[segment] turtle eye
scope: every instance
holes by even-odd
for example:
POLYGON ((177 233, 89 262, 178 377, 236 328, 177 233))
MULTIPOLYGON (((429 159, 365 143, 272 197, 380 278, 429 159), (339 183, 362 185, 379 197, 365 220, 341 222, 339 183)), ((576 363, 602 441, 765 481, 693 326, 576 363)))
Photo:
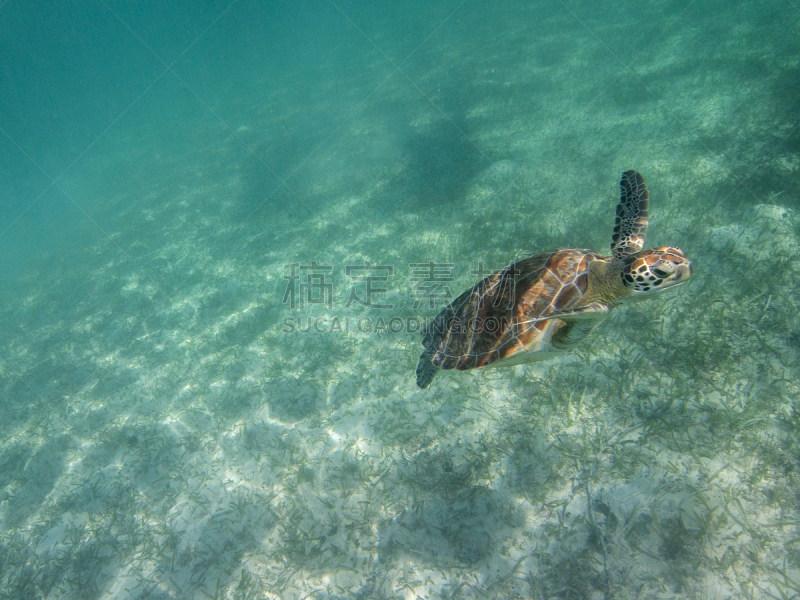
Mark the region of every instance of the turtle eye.
POLYGON ((655 268, 651 270, 656 276, 663 279, 667 277, 671 274, 669 272, 664 270, 660 268, 655 268))

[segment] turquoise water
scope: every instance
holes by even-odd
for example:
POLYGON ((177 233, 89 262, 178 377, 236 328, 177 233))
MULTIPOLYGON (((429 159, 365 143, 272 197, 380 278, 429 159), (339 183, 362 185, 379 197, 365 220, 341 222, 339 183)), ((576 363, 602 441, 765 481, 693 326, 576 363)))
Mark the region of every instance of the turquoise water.
POLYGON ((189 7, 158 3, 0 1, 0 598, 298 598, 792 598, 800 595, 800 320, 800 64, 800 6, 796 1, 530 2, 215 2, 189 7), (678 245, 693 262, 693 280, 646 302, 621 306, 575 352, 538 364, 438 375, 427 391, 415 387, 420 322, 475 281, 477 273, 536 252, 560 247, 609 248, 620 174, 640 170, 651 192, 648 246, 678 245), (435 288, 419 287, 431 263, 440 270, 435 288))

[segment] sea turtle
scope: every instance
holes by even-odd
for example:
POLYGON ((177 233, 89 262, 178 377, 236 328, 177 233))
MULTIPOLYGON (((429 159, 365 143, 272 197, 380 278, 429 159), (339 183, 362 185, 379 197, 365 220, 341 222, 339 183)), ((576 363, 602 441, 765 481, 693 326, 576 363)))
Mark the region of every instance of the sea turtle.
POLYGON ((484 279, 458 297, 422 330, 424 347, 416 371, 417 385, 424 390, 440 368, 464 370, 494 365, 511 365, 540 360, 560 351, 568 350, 589 335, 611 309, 623 300, 644 298, 687 281, 691 274, 691 265, 679 248, 669 247, 642 250, 648 223, 648 193, 641 175, 632 169, 622 174, 621 191, 611 243, 611 256, 603 256, 588 249, 562 249, 536 254, 513 263, 484 279))

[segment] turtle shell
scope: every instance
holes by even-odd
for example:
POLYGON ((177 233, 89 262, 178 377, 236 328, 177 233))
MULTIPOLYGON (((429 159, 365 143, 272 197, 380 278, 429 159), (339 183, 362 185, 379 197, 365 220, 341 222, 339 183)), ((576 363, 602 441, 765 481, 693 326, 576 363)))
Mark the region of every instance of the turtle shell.
POLYGON ((499 361, 514 358, 513 362, 526 362, 539 357, 521 354, 539 351, 558 329, 567 324, 558 318, 536 321, 544 315, 578 306, 587 289, 589 265, 596 260, 603 260, 602 256, 590 250, 574 249, 562 249, 534 255, 516 262, 482 280, 450 303, 437 317, 427 324, 423 333, 423 345, 434 366, 439 368, 464 370, 486 366, 499 361))

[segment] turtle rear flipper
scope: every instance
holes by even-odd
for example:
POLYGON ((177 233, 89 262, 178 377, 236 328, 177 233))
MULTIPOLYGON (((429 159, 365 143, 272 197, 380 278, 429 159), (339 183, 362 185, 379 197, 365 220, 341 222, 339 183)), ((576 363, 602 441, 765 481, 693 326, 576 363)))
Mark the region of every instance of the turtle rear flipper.
POLYGON ((427 352, 423 352, 420 356, 419 362, 416 371, 416 381, 419 388, 424 389, 428 387, 439 369, 438 369, 433 365, 427 352))

